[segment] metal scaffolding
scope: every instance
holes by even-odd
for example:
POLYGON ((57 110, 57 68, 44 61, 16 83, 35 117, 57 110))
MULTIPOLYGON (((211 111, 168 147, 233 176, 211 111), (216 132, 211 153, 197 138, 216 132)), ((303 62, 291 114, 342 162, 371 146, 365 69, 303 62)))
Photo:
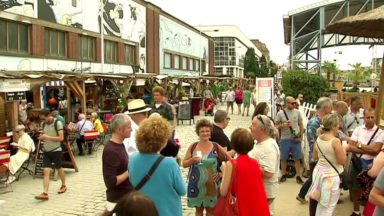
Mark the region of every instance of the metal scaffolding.
POLYGON ((348 36, 327 33, 324 29, 329 24, 348 16, 356 15, 384 5, 384 0, 327 0, 322 2, 303 7, 289 12, 283 19, 284 25, 285 43, 290 45, 290 56, 289 60, 291 69, 302 69, 310 71, 315 71, 321 75, 322 52, 322 48, 350 45, 384 45, 384 39, 377 39, 348 36))

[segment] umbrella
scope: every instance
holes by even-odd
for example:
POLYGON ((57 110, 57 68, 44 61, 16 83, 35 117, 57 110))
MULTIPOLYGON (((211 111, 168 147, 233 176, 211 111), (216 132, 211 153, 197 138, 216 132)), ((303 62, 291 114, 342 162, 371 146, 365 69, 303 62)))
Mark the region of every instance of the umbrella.
MULTIPOLYGON (((384 38, 384 5, 370 11, 353 16, 346 17, 329 25, 325 28, 326 33, 334 33, 352 36, 364 37, 373 38, 384 38)), ((377 118, 377 124, 379 124, 381 119, 381 113, 383 105, 384 89, 384 54, 383 56, 382 67, 381 71, 378 102, 375 110, 377 118)))

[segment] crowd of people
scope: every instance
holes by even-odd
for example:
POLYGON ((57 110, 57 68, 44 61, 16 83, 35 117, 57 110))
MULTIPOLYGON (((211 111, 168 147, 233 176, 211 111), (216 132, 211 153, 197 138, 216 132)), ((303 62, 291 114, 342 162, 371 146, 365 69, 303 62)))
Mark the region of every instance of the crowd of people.
MULTIPOLYGON (((195 132, 199 140, 189 145, 182 160, 178 156, 180 146, 175 142, 175 126, 176 112, 174 107, 167 102, 165 90, 157 85, 152 91, 155 103, 148 105, 141 99, 128 100, 126 113, 115 114, 109 123, 110 138, 104 147, 102 157, 102 170, 106 191, 106 210, 103 215, 183 215, 181 196, 187 196, 187 206, 195 209, 195 215, 218 215, 223 208, 221 200, 230 196, 235 197, 236 209, 239 215, 275 215, 274 201, 279 193, 279 184, 283 184, 289 177, 287 172, 288 160, 294 160, 295 181, 302 186, 296 197, 301 204, 309 204, 308 215, 313 216, 332 216, 339 201, 341 190, 349 190, 350 199, 353 203, 350 216, 373 216, 384 215, 384 152, 383 147, 384 133, 376 124, 375 111, 369 108, 363 108, 362 99, 357 96, 352 97, 348 102, 340 101, 335 102, 327 97, 320 97, 316 104, 316 111, 309 120, 299 108, 304 100, 303 94, 296 97, 286 96, 283 102, 277 101, 281 107, 273 119, 269 114, 269 104, 255 101, 255 94, 249 87, 243 92, 242 88, 229 89, 226 93, 227 110, 215 110, 213 122, 203 118, 196 123, 195 132), (231 120, 229 112, 235 102, 238 106, 238 115, 248 116, 251 103, 255 107, 248 129, 241 124, 228 138, 224 132, 231 120), (304 160, 309 161, 308 179, 303 179, 306 168, 304 160), (181 168, 188 169, 187 182, 183 177, 181 168), (303 152, 303 143, 308 143, 308 152, 303 152)), ((67 189, 61 158, 65 127, 58 113, 44 110, 39 113, 42 133, 36 138, 44 143, 43 163, 44 169, 43 192, 35 199, 48 200, 49 178, 52 165, 57 169, 61 180, 61 186, 57 193, 64 193, 67 189)), ((20 125, 15 128, 19 138, 18 143, 12 144, 20 150, 12 157, 9 166, 11 176, 8 181, 13 182, 16 171, 34 150, 34 143, 25 131, 25 126, 20 125)), ((103 134, 103 128, 96 112, 89 115, 79 114, 74 130, 78 132, 77 142, 80 155, 84 154, 84 131, 95 129, 103 134)), ((23 118, 21 123, 27 123, 28 119, 23 118)), ((209 98, 209 93, 205 92, 205 97, 209 98)))

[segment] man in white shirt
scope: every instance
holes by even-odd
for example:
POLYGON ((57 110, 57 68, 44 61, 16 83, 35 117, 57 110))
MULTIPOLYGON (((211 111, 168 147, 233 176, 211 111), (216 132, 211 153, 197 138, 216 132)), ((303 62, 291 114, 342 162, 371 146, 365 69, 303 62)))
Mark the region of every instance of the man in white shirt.
POLYGON ((361 98, 358 96, 354 96, 351 98, 351 102, 350 107, 348 113, 344 116, 343 117, 343 131, 346 135, 351 136, 355 128, 364 124, 364 118, 363 113, 364 111, 361 98))
MULTIPOLYGON (((361 164, 363 169, 368 169, 372 163, 375 156, 380 152, 383 145, 384 134, 382 130, 375 124, 376 119, 375 116, 375 111, 372 109, 366 109, 363 114, 364 114, 364 124, 356 128, 353 132, 348 146, 346 150, 350 152, 356 153, 358 157, 361 157, 361 164)), ((361 190, 356 180, 359 171, 356 171, 351 178, 352 182, 350 186, 350 192, 354 205, 354 210, 351 216, 360 216, 360 204, 359 200, 361 192, 361 190)))
POLYGON ((131 136, 128 138, 124 139, 123 143, 127 152, 129 156, 133 153, 138 151, 136 143, 136 133, 141 123, 141 122, 147 118, 147 113, 152 109, 148 107, 147 107, 145 103, 142 99, 137 99, 130 101, 128 104, 128 111, 124 113, 130 116, 131 120, 131 129, 132 127, 131 136))
POLYGON ((229 109, 230 107, 233 115, 233 104, 235 100, 235 93, 232 87, 230 87, 226 93, 225 98, 226 99, 224 99, 227 104, 227 114, 229 111, 229 109))

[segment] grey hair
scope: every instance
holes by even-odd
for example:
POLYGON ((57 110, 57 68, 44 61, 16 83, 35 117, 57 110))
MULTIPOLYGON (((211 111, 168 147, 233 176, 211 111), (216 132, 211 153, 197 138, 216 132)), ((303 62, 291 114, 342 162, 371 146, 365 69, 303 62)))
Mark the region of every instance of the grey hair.
POLYGON ((214 118, 214 122, 216 123, 220 123, 224 121, 228 116, 228 113, 226 111, 222 110, 217 110, 215 113, 214 118))
POLYGON ((330 131, 338 126, 341 120, 340 116, 336 113, 332 114, 329 114, 325 116, 322 118, 320 127, 316 130, 318 136, 327 132, 331 132, 330 131))
POLYGON ((23 130, 24 131, 25 130, 25 126, 23 125, 18 125, 15 127, 15 131, 18 131, 23 130))
POLYGON ((116 130, 127 126, 130 122, 130 118, 126 115, 122 113, 121 113, 114 115, 111 121, 110 126, 112 133, 116 132, 116 130))
POLYGON ((80 113, 78 117, 79 120, 82 120, 86 118, 85 114, 81 113, 80 113))
POLYGON ((258 115, 253 119, 255 119, 260 123, 259 126, 263 128, 266 134, 272 138, 277 139, 278 137, 278 131, 273 124, 273 123, 268 116, 264 115, 258 115), (261 119, 262 121, 259 120, 261 119))
POLYGON ((333 102, 330 98, 326 97, 323 97, 319 98, 316 104, 316 109, 319 110, 323 110, 324 108, 331 107, 333 106, 333 102))

